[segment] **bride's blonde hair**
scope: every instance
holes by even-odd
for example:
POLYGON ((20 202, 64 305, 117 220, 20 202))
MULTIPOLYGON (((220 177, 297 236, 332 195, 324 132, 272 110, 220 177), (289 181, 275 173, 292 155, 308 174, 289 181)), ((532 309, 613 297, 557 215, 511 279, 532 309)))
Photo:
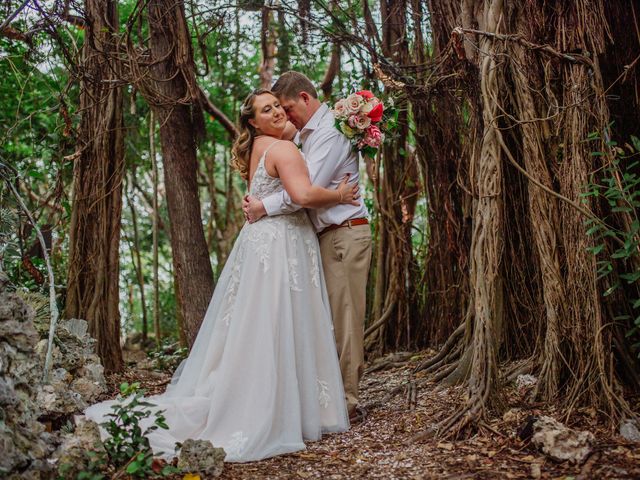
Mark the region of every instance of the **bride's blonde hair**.
POLYGON ((248 182, 250 157, 255 137, 257 136, 257 131, 248 121, 255 117, 254 103, 257 96, 268 93, 269 94, 275 96, 269 89, 257 89, 247 96, 241 106, 239 120, 239 134, 233 145, 231 153, 232 157, 231 162, 232 167, 236 169, 244 180, 248 182))

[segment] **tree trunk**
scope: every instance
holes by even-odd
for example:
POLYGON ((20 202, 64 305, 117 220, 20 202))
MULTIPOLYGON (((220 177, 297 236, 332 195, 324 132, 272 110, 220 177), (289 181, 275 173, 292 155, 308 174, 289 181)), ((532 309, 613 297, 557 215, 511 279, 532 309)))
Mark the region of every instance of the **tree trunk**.
POLYGON ((183 325, 189 346, 193 344, 213 291, 213 276, 201 217, 197 178, 196 140, 195 135, 201 125, 201 111, 197 108, 198 98, 192 49, 182 3, 168 0, 152 0, 149 4, 149 20, 151 35, 151 61, 156 62, 152 68, 153 76, 157 80, 147 95, 160 125, 160 136, 169 216, 174 269, 178 295, 177 302, 182 313, 183 325))
POLYGON ((140 295, 142 323, 141 329, 142 339, 142 344, 145 346, 148 338, 148 321, 143 268, 140 252, 139 232, 138 229, 137 214, 134 202, 134 195, 132 194, 127 196, 127 201, 129 204, 132 220, 133 236, 133 245, 129 240, 130 246, 131 258, 136 274, 140 295))
POLYGON ((262 23, 261 30, 261 43, 262 59, 259 73, 260 81, 260 88, 266 89, 270 89, 273 82, 273 77, 275 68, 276 54, 276 29, 272 19, 272 14, 271 9, 263 6, 261 19, 262 23))
MULTIPOLYGON (((381 353, 389 349, 396 350, 415 346, 416 333, 421 329, 421 322, 416 313, 416 275, 411 235, 413 218, 419 190, 418 174, 414 153, 409 151, 407 140, 409 132, 408 102, 401 100, 397 106, 399 111, 398 124, 393 140, 382 147, 381 160, 384 166, 376 193, 380 213, 379 236, 385 242, 384 259, 379 257, 380 251, 376 252, 376 295, 373 310, 375 316, 366 332, 366 348, 381 353), (383 296, 378 288, 379 282, 384 282, 383 296)), ((382 26, 382 51, 385 56, 400 65, 410 64, 407 35, 406 1, 381 0, 380 7, 382 26)))
MULTIPOLYGON (((520 360, 508 376, 527 371, 538 377, 537 395, 548 401, 555 398, 568 417, 578 406, 593 406, 607 413, 612 422, 631 411, 621 393, 613 359, 628 364, 614 312, 629 308, 628 292, 619 291, 622 307, 613 308, 602 296, 612 280, 598 279, 593 239, 588 235, 584 220, 607 213, 613 206, 583 194, 613 160, 615 152, 607 139, 610 117, 599 63, 610 39, 603 1, 579 1, 571 4, 537 1, 511 5, 501 0, 462 0, 461 15, 465 32, 454 31, 454 47, 460 58, 466 58, 468 71, 479 64, 480 89, 468 89, 472 125, 483 125, 480 134, 472 127, 468 149, 471 168, 458 173, 468 175, 474 200, 474 214, 469 279, 471 289, 465 322, 454 332, 439 354, 422 366, 449 381, 467 381, 468 393, 466 403, 442 424, 443 431, 454 432, 483 418, 489 405, 499 403, 498 363, 507 360, 520 360), (589 143, 590 132, 600 132, 603 137, 589 143)), ((614 209, 608 217, 621 225, 630 225, 630 219, 614 209)))
MULTIPOLYGON (((421 167, 428 209, 428 248, 421 285, 423 301, 421 311, 424 325, 420 333, 420 343, 424 345, 441 344, 454 330, 464 317, 467 306, 469 292, 468 271, 471 230, 471 198, 459 184, 460 173, 468 169, 463 152, 464 143, 460 139, 469 137, 469 128, 464 126, 462 106, 458 94, 463 88, 464 82, 460 79, 445 83, 435 95, 422 96, 417 95, 411 99, 416 128, 416 154, 421 167)), ((459 15, 460 5, 446 0, 430 0, 431 24, 433 47, 433 60, 438 62, 448 46, 459 15)), ((416 59, 420 64, 424 61, 421 57, 427 49, 423 42, 415 41, 416 59)), ((478 85, 476 71, 472 69, 462 77, 474 87, 478 85)), ((455 70, 456 62, 450 55, 446 61, 446 69, 455 70)), ((416 8, 418 15, 420 2, 415 0, 416 8)), ((414 30, 420 27, 416 18, 414 30)))
POLYGON ((88 321, 90 334, 97 339, 97 351, 107 371, 121 371, 124 365, 120 346, 119 281, 119 250, 122 201, 122 185, 124 166, 123 108, 122 91, 111 81, 118 78, 118 68, 109 57, 115 50, 113 34, 117 31, 119 19, 116 0, 85 0, 86 34, 83 50, 83 77, 81 87, 80 110, 82 114, 79 137, 84 143, 74 164, 73 206, 70 230, 69 265, 65 314, 66 318, 82 318, 88 321))
MULTIPOLYGON (((152 108, 149 113, 149 136, 150 148, 149 152, 152 163, 152 180, 153 186, 152 209, 152 236, 153 276, 153 323, 154 335, 156 346, 160 347, 161 341, 160 313, 159 292, 159 277, 158 273, 159 263, 159 246, 158 242, 159 230, 159 215, 158 186, 159 180, 155 138, 156 134, 156 119, 152 108)), ((182 328, 178 329, 182 332, 182 328)), ((184 333, 181 337, 183 339, 184 333)))

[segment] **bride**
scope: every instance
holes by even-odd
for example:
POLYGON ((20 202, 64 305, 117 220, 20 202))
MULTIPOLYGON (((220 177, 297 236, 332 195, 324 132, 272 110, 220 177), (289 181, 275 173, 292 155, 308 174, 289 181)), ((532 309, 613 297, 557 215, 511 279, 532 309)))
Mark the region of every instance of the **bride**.
MULTIPOLYGON (((189 356, 179 367, 165 393, 148 398, 164 413, 169 430, 158 429, 148 435, 154 454, 172 458, 176 443, 190 438, 210 440, 214 446, 225 448, 227 461, 251 461, 304 449, 304 440, 318 440, 323 433, 346 431, 349 423, 316 234, 304 209, 292 214, 265 218, 255 223, 244 225, 228 258, 189 356)), ((287 123, 286 116, 276 97, 267 90, 258 90, 247 97, 241 109, 240 134, 233 147, 234 166, 249 183, 251 196, 262 198, 284 188, 298 205, 315 208, 354 202, 359 187, 348 185, 346 177, 337 190, 328 190, 311 184, 305 162, 294 143, 282 139, 287 123)), ((104 422, 114 401, 107 401, 89 407, 84 414, 98 423, 104 422)))

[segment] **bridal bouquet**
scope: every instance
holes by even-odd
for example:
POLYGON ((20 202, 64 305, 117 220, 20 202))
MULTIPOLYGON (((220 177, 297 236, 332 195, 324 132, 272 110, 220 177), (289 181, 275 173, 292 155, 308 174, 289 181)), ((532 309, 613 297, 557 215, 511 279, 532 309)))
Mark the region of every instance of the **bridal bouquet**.
POLYGON ((348 138, 357 150, 367 156, 374 157, 378 149, 384 141, 385 135, 384 131, 390 128, 389 114, 392 109, 385 108, 384 103, 369 90, 361 90, 337 101, 332 110, 335 116, 336 128, 348 138))

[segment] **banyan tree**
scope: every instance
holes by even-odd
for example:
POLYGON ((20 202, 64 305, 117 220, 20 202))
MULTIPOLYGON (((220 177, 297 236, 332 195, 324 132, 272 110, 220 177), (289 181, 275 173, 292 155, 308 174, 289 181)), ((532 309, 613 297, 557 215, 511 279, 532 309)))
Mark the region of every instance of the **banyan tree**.
MULTIPOLYGON (((441 432, 460 432, 465 426, 481 421, 489 410, 501 407, 502 387, 520 373, 534 374, 538 379, 534 397, 558 402, 569 417, 579 406, 594 406, 612 419, 632 415, 624 396, 624 387, 638 387, 637 360, 625 334, 633 329, 634 303, 639 296, 637 279, 638 253, 636 208, 625 203, 625 160, 632 150, 619 147, 637 132, 638 77, 633 69, 640 53, 640 40, 620 18, 637 18, 637 9, 632 1, 506 2, 499 0, 465 0, 458 2, 429 2, 432 46, 426 59, 420 23, 409 21, 420 13, 421 2, 409 2, 407 15, 398 20, 411 44, 402 56, 391 52, 377 65, 379 77, 387 87, 406 99, 415 119, 416 161, 424 183, 428 212, 429 253, 420 279, 404 278, 403 288, 423 288, 425 295, 409 322, 417 326, 403 346, 444 342, 438 353, 415 370, 445 384, 465 383, 468 393, 464 405, 441 424, 441 432), (608 195, 600 194, 602 185, 608 185, 608 195)), ((407 320, 393 317, 386 321, 387 339, 400 338, 397 332, 406 330, 407 320)), ((381 184, 392 181, 401 162, 387 156, 381 184)), ((405 241, 404 230, 393 227, 388 245, 405 241)), ((390 196, 402 199, 407 181, 390 196)), ((402 258, 395 249, 385 257, 402 258)), ((387 340, 386 349, 399 347, 387 340)), ((380 223, 390 222, 384 213, 380 223)))

